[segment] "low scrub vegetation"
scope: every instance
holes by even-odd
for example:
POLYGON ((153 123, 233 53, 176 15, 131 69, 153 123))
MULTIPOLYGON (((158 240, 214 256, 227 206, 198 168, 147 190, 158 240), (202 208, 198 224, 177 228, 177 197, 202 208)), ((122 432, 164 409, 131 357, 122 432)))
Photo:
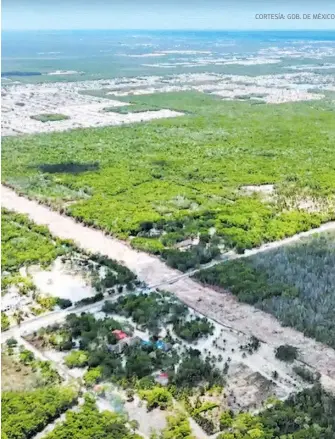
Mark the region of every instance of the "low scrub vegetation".
POLYGON ((127 421, 125 417, 119 414, 107 410, 100 412, 93 398, 87 395, 86 396, 84 404, 81 406, 79 411, 68 411, 66 414, 65 421, 57 425, 54 430, 46 435, 44 439, 63 439, 71 437, 73 439, 93 438, 106 439, 141 439, 141 436, 130 431, 126 424, 127 421))
POLYGON ((160 108, 156 106, 143 103, 140 103, 136 104, 128 105, 117 107, 106 107, 102 110, 105 112, 111 112, 121 114, 127 114, 144 112, 149 111, 156 111, 160 110, 160 108))
POLYGON ((132 319, 137 324, 154 332, 159 330, 162 326, 176 321, 181 318, 185 318, 188 313, 188 308, 177 299, 168 293, 160 292, 153 292, 149 294, 130 294, 122 296, 115 301, 106 302, 102 309, 105 313, 115 313, 132 319))
POLYGON ((287 362, 293 362, 298 356, 298 350, 296 347, 289 345, 285 344, 287 345, 282 345, 277 348, 276 351, 275 356, 280 360, 287 362))
POLYGON ((53 237, 50 233, 47 227, 37 225, 29 220, 26 215, 17 214, 2 208, 2 229, 1 231, 2 245, 1 259, 2 271, 17 272, 20 267, 33 264, 48 265, 55 260, 57 256, 63 255, 66 251, 66 242, 53 237))
POLYGON ((123 239, 129 239, 135 247, 161 255, 173 266, 184 270, 215 257, 222 248, 234 248, 240 252, 267 242, 277 240, 314 227, 334 217, 334 212, 335 164, 331 150, 334 131, 332 111, 323 103, 300 103, 277 105, 253 106, 245 102, 228 102, 198 93, 162 93, 148 96, 133 96, 127 110, 140 105, 179 110, 189 114, 179 118, 155 121, 134 126, 109 127, 4 139, 2 149, 3 180, 19 191, 28 194, 64 211, 85 224, 102 229, 123 239), (239 189, 247 185, 257 186, 273 183, 276 195, 265 200, 261 193, 247 194, 239 189), (200 244, 182 247, 182 242, 200 239, 200 244), (68 164, 76 164, 83 170, 79 173, 71 171, 68 164), (97 165, 97 144, 99 160, 97 165), (307 207, 312 203, 313 209, 307 207))
POLYGON ((29 117, 32 119, 42 122, 42 123, 59 121, 66 120, 70 119, 70 117, 66 115, 62 114, 51 114, 45 113, 43 114, 33 115, 29 117))
POLYGON ((2 392, 1 404, 2 406, 2 425, 1 423, 2 437, 5 439, 28 439, 33 437, 62 413, 72 406, 77 400, 77 391, 68 387, 60 387, 58 388, 50 387, 22 392, 2 392))

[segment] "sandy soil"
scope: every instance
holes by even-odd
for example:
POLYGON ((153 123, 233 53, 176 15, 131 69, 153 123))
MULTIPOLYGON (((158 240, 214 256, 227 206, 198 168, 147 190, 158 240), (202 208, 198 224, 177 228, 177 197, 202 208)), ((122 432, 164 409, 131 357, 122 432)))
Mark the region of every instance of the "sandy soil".
MULTIPOLYGON (((7 188, 2 188, 2 205, 7 208, 22 213, 28 214, 32 220, 39 224, 46 225, 55 236, 68 239, 73 239, 79 247, 98 253, 104 254, 123 263, 138 275, 139 279, 150 285, 159 285, 166 290, 172 292, 191 308, 221 324, 250 335, 252 334, 273 347, 286 343, 299 347, 301 359, 321 373, 324 384, 335 392, 335 350, 307 337, 292 328, 282 326, 274 317, 246 304, 240 303, 230 294, 217 292, 213 289, 201 285, 191 279, 168 267, 160 260, 145 253, 135 251, 126 244, 111 237, 105 236, 102 232, 88 228, 37 203, 18 196, 11 190, 7 188), (169 284, 170 279, 177 280, 169 284)), ((335 228, 335 223, 329 223, 318 230, 327 230, 335 228)), ((277 244, 272 243, 263 249, 272 248, 277 244)), ((262 248, 254 251, 262 251, 262 248)), ((287 242, 295 238, 290 238, 287 242)))
POLYGON ((23 364, 16 362, 16 357, 8 355, 2 352, 1 355, 1 391, 22 391, 35 388, 38 381, 38 377, 36 373, 31 370, 31 367, 23 365, 23 364))
POLYGON ((43 293, 54 297, 58 297, 71 300, 74 303, 85 298, 93 296, 96 292, 81 275, 65 271, 65 265, 61 262, 61 258, 57 258, 52 265, 49 270, 40 270, 42 269, 29 270, 37 289, 43 293))
POLYGON ((127 103, 114 100, 102 99, 84 95, 78 93, 78 86, 69 84, 67 88, 57 83, 46 88, 44 84, 38 85, 22 85, 10 87, 6 95, 2 97, 2 135, 6 136, 10 135, 27 134, 43 132, 63 131, 76 128, 98 127, 146 121, 155 119, 179 116, 183 114, 166 109, 129 114, 120 114, 112 112, 104 112, 103 107, 117 107, 127 105, 127 103), (69 119, 44 123, 30 118, 32 116, 41 114, 61 114, 69 117, 69 119))

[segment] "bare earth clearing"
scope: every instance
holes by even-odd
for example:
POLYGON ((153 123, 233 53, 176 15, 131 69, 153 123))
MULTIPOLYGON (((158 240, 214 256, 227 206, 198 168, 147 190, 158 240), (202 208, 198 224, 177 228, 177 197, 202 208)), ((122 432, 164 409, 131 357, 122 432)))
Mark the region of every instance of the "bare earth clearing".
MULTIPOLYGON (((323 384, 330 390, 335 391, 335 350, 304 336, 302 333, 290 328, 284 327, 273 317, 248 305, 239 302, 231 295, 227 293, 221 293, 209 288, 202 286, 193 280, 177 271, 167 267, 162 261, 145 253, 136 251, 124 243, 104 234, 100 231, 88 228, 37 203, 18 196, 11 190, 7 188, 2 188, 2 203, 5 208, 29 215, 38 224, 46 225, 54 235, 67 239, 73 239, 79 247, 96 253, 100 253, 124 263, 128 268, 137 274, 140 279, 150 286, 158 286, 175 294, 182 301, 199 312, 222 324, 247 334, 252 334, 273 347, 286 343, 297 346, 300 352, 300 358, 321 373, 323 384)), ((335 223, 330 223, 317 230, 335 229, 335 223)), ((284 243, 286 243, 298 238, 291 238, 284 243)), ((277 244, 271 244, 272 248, 277 244)), ((316 231, 312 229, 311 234, 316 231)))

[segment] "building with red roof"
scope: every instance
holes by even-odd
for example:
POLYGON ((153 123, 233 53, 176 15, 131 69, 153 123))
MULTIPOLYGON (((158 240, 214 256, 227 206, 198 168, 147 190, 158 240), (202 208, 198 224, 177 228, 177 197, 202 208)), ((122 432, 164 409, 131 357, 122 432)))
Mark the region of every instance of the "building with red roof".
POLYGON ((128 338, 128 335, 124 332, 121 330, 115 329, 117 330, 113 330, 112 332, 116 337, 118 340, 122 340, 128 338))
POLYGON ((160 372, 160 373, 156 375, 155 380, 158 383, 164 386, 168 385, 169 379, 168 373, 164 372, 160 372))

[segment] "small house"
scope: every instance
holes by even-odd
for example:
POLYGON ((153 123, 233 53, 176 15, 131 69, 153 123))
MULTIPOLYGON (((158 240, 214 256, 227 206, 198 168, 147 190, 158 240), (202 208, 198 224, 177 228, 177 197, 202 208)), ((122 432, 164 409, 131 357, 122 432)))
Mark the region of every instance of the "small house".
MULTIPOLYGON (((118 340, 118 343, 113 345, 109 344, 107 347, 110 352, 114 352, 119 354, 123 352, 127 345, 128 346, 134 346, 140 343, 141 343, 141 339, 137 336, 133 337, 128 337, 128 335, 121 331, 117 330, 115 331, 119 331, 115 334, 118 340)), ((113 333, 115 333, 114 330, 113 333)))
POLYGON ((128 338, 128 335, 124 332, 121 330, 115 329, 117 330, 113 330, 112 332, 116 337, 118 341, 128 338))
POLYGON ((159 384, 163 386, 166 386, 168 384, 169 380, 168 374, 165 372, 161 372, 155 377, 155 381, 159 384))

